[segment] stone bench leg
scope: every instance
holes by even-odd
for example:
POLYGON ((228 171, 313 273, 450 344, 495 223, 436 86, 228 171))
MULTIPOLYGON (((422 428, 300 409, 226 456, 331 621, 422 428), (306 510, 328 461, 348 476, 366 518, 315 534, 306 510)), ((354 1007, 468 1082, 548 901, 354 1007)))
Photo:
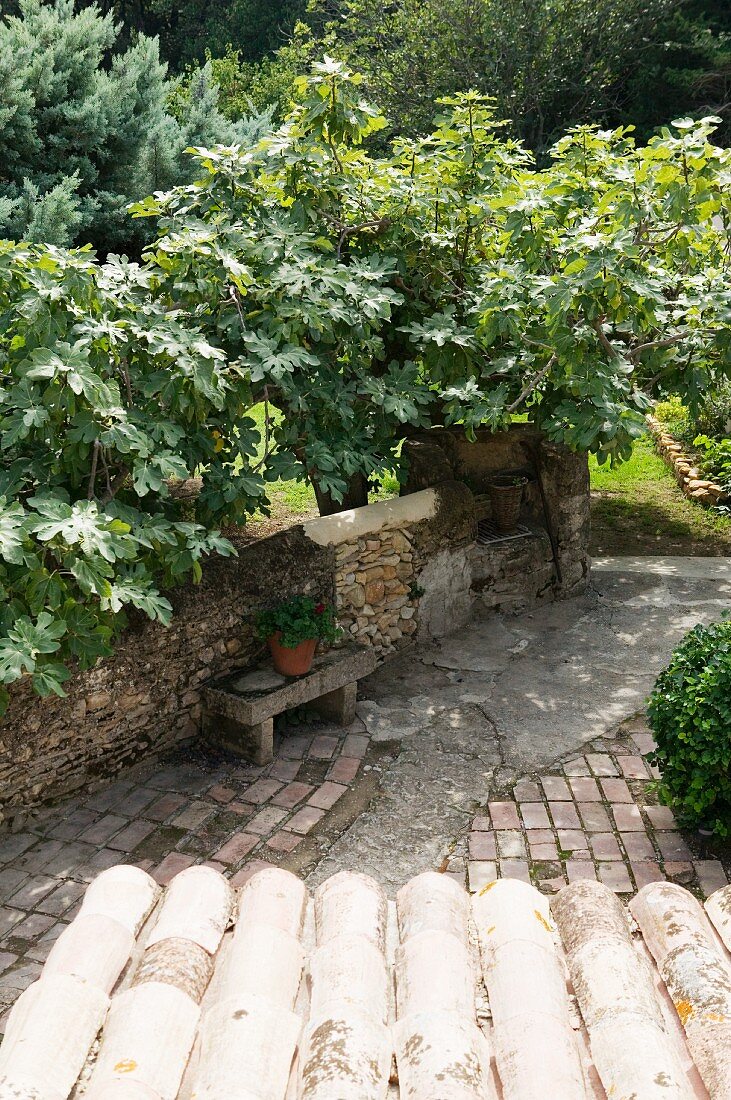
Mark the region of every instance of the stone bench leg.
POLYGON ((354 681, 319 697, 310 704, 322 718, 335 722, 342 726, 348 726, 355 720, 356 712, 357 682, 354 681))
POLYGON ((272 762, 274 755, 273 749, 274 741, 274 721, 271 717, 257 724, 247 725, 237 722, 233 719, 215 715, 208 715, 206 722, 206 732, 208 739, 258 765, 263 765, 272 762))

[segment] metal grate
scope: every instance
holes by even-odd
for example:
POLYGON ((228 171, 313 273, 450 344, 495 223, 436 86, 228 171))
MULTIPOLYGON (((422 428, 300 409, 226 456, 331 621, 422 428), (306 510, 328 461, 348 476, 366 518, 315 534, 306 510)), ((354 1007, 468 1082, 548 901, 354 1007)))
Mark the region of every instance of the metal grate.
POLYGON ((477 527, 477 543, 484 545, 530 537, 534 534, 528 527, 522 524, 518 524, 515 529, 509 532, 500 532, 490 519, 483 519, 478 522, 477 527))

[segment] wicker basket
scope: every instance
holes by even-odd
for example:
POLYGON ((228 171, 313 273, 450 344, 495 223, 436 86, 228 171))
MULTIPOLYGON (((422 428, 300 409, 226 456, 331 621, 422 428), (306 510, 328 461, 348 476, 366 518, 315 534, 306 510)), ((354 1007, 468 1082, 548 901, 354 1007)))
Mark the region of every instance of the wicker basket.
POLYGON ((495 525, 500 532, 506 533, 515 529, 519 519, 522 503, 524 489, 528 479, 524 477, 518 477, 514 475, 497 475, 492 481, 489 487, 489 493, 492 510, 492 518, 495 525))

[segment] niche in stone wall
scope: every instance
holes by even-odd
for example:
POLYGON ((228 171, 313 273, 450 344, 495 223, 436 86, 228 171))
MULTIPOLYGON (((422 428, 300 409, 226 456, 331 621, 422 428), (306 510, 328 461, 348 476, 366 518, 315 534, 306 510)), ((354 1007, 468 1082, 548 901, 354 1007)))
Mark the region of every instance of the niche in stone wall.
POLYGON ((588 464, 585 455, 577 455, 553 443, 532 425, 520 423, 503 432, 479 431, 473 443, 458 429, 433 428, 404 444, 409 464, 408 480, 401 491, 406 494, 450 480, 462 480, 474 496, 474 543, 471 550, 472 592, 487 607, 515 611, 542 599, 572 594, 585 584, 588 574, 589 502, 588 464), (489 487, 496 477, 526 478, 519 515, 511 530, 501 530, 495 515, 489 487))

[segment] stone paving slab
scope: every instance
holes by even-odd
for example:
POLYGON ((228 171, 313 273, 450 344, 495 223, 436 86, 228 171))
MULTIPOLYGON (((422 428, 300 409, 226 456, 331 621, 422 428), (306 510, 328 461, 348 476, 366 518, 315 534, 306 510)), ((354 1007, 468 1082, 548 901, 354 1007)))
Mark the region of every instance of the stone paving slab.
POLYGON ((238 887, 260 866, 279 863, 291 856, 358 781, 370 741, 358 721, 345 730, 332 725, 297 726, 281 739, 278 758, 268 766, 243 765, 239 759, 213 751, 178 751, 162 762, 137 769, 102 789, 38 815, 24 831, 0 836, 0 1013, 36 979, 56 937, 76 913, 86 885, 103 869, 118 863, 132 863, 150 872, 160 884, 167 884, 178 871, 197 863, 205 863, 227 874, 238 887))
MULTIPOLYGON (((491 799, 473 820, 466 842, 462 841, 445 865, 445 872, 474 892, 504 876, 528 881, 549 895, 558 891, 563 885, 582 879, 598 879, 619 895, 629 896, 650 882, 666 879, 687 886, 704 899, 730 881, 722 859, 701 850, 697 840, 681 831, 669 808, 657 804, 652 782, 657 774, 644 758, 655 746, 650 732, 641 721, 634 721, 615 739, 588 746, 589 750, 541 773, 520 779, 504 797, 491 799)), ((725 862, 731 867, 727 849, 725 862)))
MULTIPOLYGON (((551 774, 551 762, 577 756, 576 777, 593 777, 584 756, 642 709, 657 675, 684 634, 695 624, 720 619, 731 603, 731 559, 652 558, 605 559, 593 563, 592 589, 580 598, 542 605, 517 616, 476 613, 472 621, 455 634, 401 656, 362 682, 358 713, 374 741, 399 742, 401 750, 382 776, 379 797, 334 843, 308 879, 314 885, 340 870, 358 869, 377 877, 393 893, 420 871, 439 866, 450 856, 454 837, 462 835, 491 790, 508 790, 521 776, 551 774)), ((624 748, 623 774, 604 777, 632 780, 640 750, 634 745, 624 748)), ((583 828, 578 809, 565 811, 563 831, 583 828)))
POLYGON ((592 559, 592 574, 608 572, 619 573, 637 573, 647 576, 673 577, 688 580, 709 579, 723 581, 731 581, 731 558, 714 556, 710 557, 698 556, 694 557, 665 555, 667 556, 602 556, 592 559))

